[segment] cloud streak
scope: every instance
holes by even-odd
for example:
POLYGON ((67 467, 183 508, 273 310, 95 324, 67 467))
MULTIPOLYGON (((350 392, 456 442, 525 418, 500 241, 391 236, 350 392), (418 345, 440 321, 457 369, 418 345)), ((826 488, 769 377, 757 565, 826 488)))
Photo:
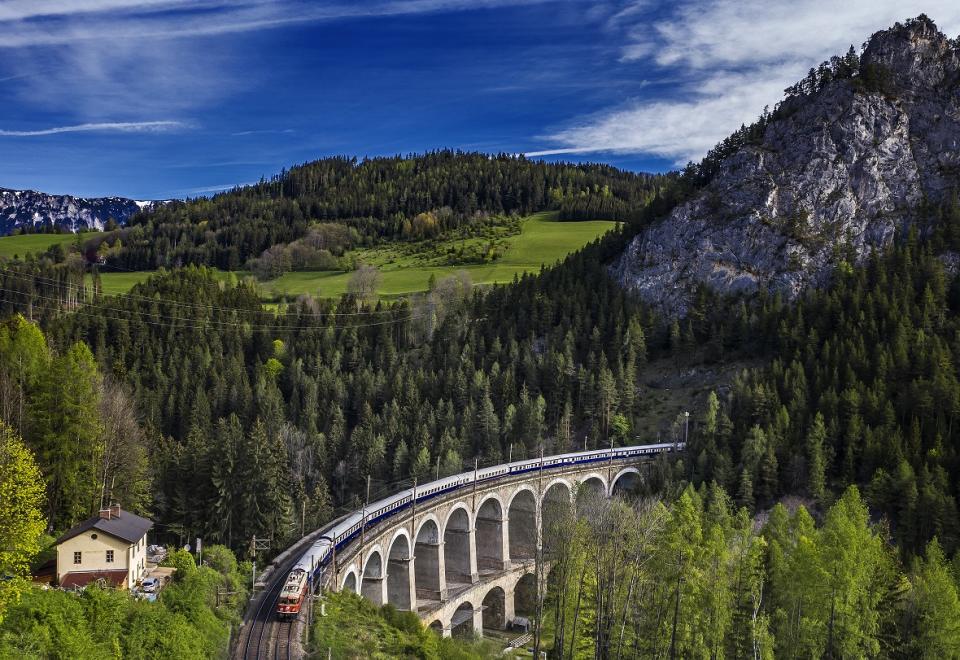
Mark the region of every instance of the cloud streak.
POLYGON ((648 0, 635 0, 621 4, 607 21, 607 29, 621 40, 620 66, 653 68, 677 77, 682 81, 665 94, 633 98, 620 105, 573 121, 543 137, 548 147, 527 155, 550 155, 577 153, 649 154, 667 158, 679 165, 702 157, 711 147, 742 124, 752 122, 765 106, 779 102, 784 88, 803 77, 810 67, 867 39, 874 32, 926 11, 948 35, 960 32, 960 4, 952 1, 848 0, 842 4, 829 0, 711 0, 680 3, 667 18, 651 18, 648 0))
POLYGON ((76 0, 51 6, 21 0, 11 7, 0 7, 0 29, 0 48, 13 48, 76 44, 83 41, 104 39, 183 39, 263 30, 297 24, 327 22, 338 20, 460 11, 557 2, 561 0, 377 0, 369 2, 317 2, 309 0, 200 0, 193 2, 186 0, 76 0))
POLYGON ((183 128, 186 126, 183 122, 168 120, 160 121, 122 122, 102 122, 71 125, 32 130, 12 130, 0 129, 0 136, 7 137, 34 137, 55 135, 69 133, 100 132, 122 132, 126 133, 137 132, 141 133, 145 132, 156 133, 183 128))

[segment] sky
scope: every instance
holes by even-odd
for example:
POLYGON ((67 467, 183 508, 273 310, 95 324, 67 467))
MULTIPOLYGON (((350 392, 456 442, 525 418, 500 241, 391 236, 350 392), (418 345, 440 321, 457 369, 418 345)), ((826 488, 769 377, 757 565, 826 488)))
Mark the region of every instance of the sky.
POLYGON ((516 153, 553 160, 604 162, 636 171, 666 171, 700 158, 713 144, 781 99, 782 90, 824 59, 860 45, 876 31, 925 11, 949 37, 960 36, 960 4, 954 0, 688 0, 44 0, 0 0, 0 186, 88 196, 119 195, 143 200, 201 196, 266 177, 294 164, 332 155, 367 157, 410 153, 441 148, 516 153))

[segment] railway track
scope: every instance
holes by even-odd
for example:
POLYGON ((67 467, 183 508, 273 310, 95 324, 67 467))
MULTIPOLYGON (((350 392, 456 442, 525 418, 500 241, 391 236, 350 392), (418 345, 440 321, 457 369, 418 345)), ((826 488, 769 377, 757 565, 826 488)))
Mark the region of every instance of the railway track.
MULTIPOLYGON (((292 660, 296 659, 294 644, 295 631, 299 628, 294 621, 280 621, 276 615, 277 603, 288 574, 300 558, 300 553, 308 548, 312 540, 308 538, 303 539, 292 547, 288 558, 274 567, 265 589, 260 595, 260 600, 248 609, 243 627, 232 657, 238 660, 292 660)), ((325 532, 343 520, 347 516, 342 516, 324 526, 319 532, 325 532)))
POLYGON ((266 589, 261 595, 252 619, 248 623, 244 634, 237 647, 237 652, 234 657, 246 660, 266 660, 271 657, 284 658, 289 657, 290 637, 292 627, 289 622, 281 622, 276 617, 276 605, 286 574, 281 566, 273 573, 266 589), (285 624, 287 636, 284 643, 286 655, 271 655, 271 650, 279 648, 280 644, 276 643, 281 629, 285 624))

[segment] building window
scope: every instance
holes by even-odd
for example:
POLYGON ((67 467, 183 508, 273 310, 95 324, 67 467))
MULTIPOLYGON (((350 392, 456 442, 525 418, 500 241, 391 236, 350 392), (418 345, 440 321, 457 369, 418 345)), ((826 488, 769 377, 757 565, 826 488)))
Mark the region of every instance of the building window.
POLYGON ((73 553, 73 562, 76 566, 77 565, 82 563, 82 553, 78 551, 77 551, 73 553))
POLYGON ((113 563, 114 561, 114 551, 112 550, 107 550, 106 553, 106 562, 109 563, 113 563))

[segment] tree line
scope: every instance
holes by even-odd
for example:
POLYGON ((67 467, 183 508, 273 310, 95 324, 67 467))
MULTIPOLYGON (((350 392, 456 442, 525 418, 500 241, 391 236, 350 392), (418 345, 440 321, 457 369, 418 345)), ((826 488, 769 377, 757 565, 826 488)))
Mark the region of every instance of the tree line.
POLYGON ((559 511, 545 525, 550 567, 540 592, 543 598, 535 645, 553 658, 625 658, 648 657, 718 658, 849 658, 853 657, 946 658, 960 655, 960 557, 950 561, 936 538, 927 543, 921 556, 902 564, 884 525, 875 523, 856 486, 847 487, 831 506, 813 515, 801 503, 778 504, 758 520, 745 507, 738 508, 723 488, 714 483, 684 488, 672 502, 641 498, 636 500, 594 498, 580 492, 575 509, 559 511))

